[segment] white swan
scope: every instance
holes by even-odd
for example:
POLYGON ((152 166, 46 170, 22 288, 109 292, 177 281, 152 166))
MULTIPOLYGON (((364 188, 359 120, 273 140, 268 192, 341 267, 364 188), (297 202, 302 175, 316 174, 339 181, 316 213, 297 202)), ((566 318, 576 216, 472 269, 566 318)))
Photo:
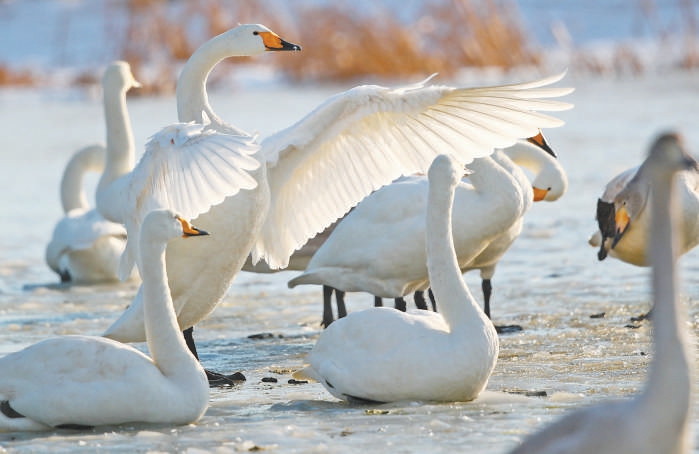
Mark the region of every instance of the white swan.
POLYGON ((142 275, 147 339, 151 358, 130 346, 101 337, 85 336, 65 336, 43 341, 18 352, 9 354, 0 359, 0 431, 46 430, 55 427, 76 427, 107 425, 135 422, 184 424, 196 421, 208 407, 208 384, 203 369, 188 349, 178 327, 169 292, 165 267, 166 243, 173 238, 207 234, 192 227, 180 217, 169 211, 154 211, 144 219, 141 235, 139 271, 142 275))
MULTIPOLYGON (((413 292, 425 290, 429 284, 426 255, 424 245, 425 230, 424 213, 427 195, 428 183, 425 177, 415 176, 402 179, 377 191, 365 199, 339 223, 328 239, 312 258, 304 272, 289 281, 289 286, 312 284, 328 286, 341 291, 363 291, 378 297, 398 298, 413 292)), ((464 272, 478 268, 484 281, 485 313, 489 315, 490 292, 485 292, 498 262, 521 231, 523 216, 535 200, 556 200, 565 193, 567 182, 564 171, 555 159, 540 148, 523 142, 488 157, 476 159, 469 167, 475 172, 457 186, 453 220, 454 241, 460 268, 464 272), (535 175, 533 187, 524 173, 515 163, 532 169, 535 175)), ((327 326, 333 320, 329 301, 324 297, 323 325, 327 326)), ((344 311, 338 298, 338 314, 344 311)))
MULTIPOLYGON (((589 245, 599 248, 598 259, 603 260, 607 255, 637 266, 649 266, 647 254, 647 228, 651 215, 648 209, 648 200, 650 192, 650 178, 643 165, 626 170, 615 177, 606 185, 603 195, 599 198, 596 213, 599 229, 589 239, 589 245)), ((684 254, 699 244, 699 164, 695 164, 694 168, 678 173, 677 182, 682 209, 681 221, 682 229, 680 240, 680 253, 684 254)))
POLYGON ((497 334, 493 325, 470 294, 462 278, 452 238, 451 216, 455 189, 459 183, 463 168, 453 158, 443 155, 435 159, 429 170, 429 190, 426 214, 426 241, 429 275, 440 313, 421 311, 406 313, 390 308, 372 308, 352 313, 332 324, 322 332, 307 359, 309 365, 294 374, 297 378, 310 378, 323 384, 330 394, 340 399, 385 402, 408 400, 447 401, 466 401, 475 399, 484 388, 496 363, 499 347, 497 334))
MULTIPOLYGON (((417 85, 395 89, 364 85, 333 97, 296 124, 273 135, 257 145, 255 138, 223 123, 210 108, 205 88, 207 76, 216 63, 227 56, 251 56, 270 50, 296 50, 300 47, 287 43, 264 26, 246 24, 211 39, 193 54, 179 77, 177 91, 179 120, 211 123, 197 139, 192 131, 184 133, 189 144, 177 153, 157 136, 135 170, 98 193, 98 207, 108 219, 127 223, 128 240, 122 272, 128 271, 134 252, 132 244, 144 212, 157 206, 167 206, 195 219, 198 225, 217 232, 202 250, 193 251, 186 243, 171 244, 167 255, 170 284, 181 328, 189 328, 208 315, 225 293, 251 250, 255 261, 262 257, 273 268, 283 267, 294 250, 339 217, 371 191, 401 175, 424 169, 437 153, 451 152, 463 162, 492 153, 493 148, 510 146, 518 137, 532 136, 542 127, 559 126, 563 122, 535 111, 568 109, 570 104, 541 99, 569 94, 570 89, 541 87, 559 80, 563 75, 526 84, 470 89, 417 85), (192 272, 215 268, 216 273, 202 273, 192 280, 192 272), (227 160, 227 164, 212 166, 212 160, 227 160), (184 189, 188 197, 179 196, 184 189)), ((144 337, 141 295, 137 296, 127 310, 104 335, 122 341, 141 341, 144 337)), ((181 125, 171 127, 167 134, 174 133, 181 125)))
POLYGON ((656 139, 643 166, 645 175, 651 185, 653 212, 648 246, 652 264, 653 299, 655 307, 652 319, 655 350, 645 386, 641 393, 629 400, 610 402, 570 413, 524 441, 512 454, 582 453, 647 454, 663 453, 672 454, 689 453, 692 441, 688 419, 693 409, 691 393, 694 356, 693 344, 689 338, 686 313, 676 294, 675 262, 678 256, 680 218, 678 210, 681 206, 676 185, 673 189, 673 177, 682 170, 695 165, 694 159, 684 152, 677 136, 673 134, 667 134, 656 139))
MULTIPOLYGON (((61 277, 61 281, 82 284, 112 281, 118 281, 118 264, 126 244, 126 231, 123 225, 108 221, 95 209, 90 209, 83 187, 83 180, 86 172, 103 172, 105 165, 106 148, 101 145, 93 145, 84 148, 75 153, 67 164, 62 177, 60 191, 63 210, 65 215, 55 226, 51 240, 47 246, 45 256, 48 266, 61 277)), ((126 92, 131 88, 140 86, 131 73, 129 63, 118 61, 109 65, 105 71, 102 82, 108 146, 122 146, 118 143, 114 143, 114 130, 126 127, 130 134, 130 126, 126 112, 125 104, 126 92)))

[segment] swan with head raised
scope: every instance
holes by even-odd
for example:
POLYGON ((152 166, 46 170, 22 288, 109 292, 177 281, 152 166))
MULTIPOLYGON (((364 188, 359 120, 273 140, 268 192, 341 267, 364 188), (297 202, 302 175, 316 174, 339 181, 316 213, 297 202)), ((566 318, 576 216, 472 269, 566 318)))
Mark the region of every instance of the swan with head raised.
POLYGON ((651 262, 654 309, 652 320, 655 351, 643 391, 631 399, 606 403, 570 413, 527 439, 511 454, 542 454, 555 453, 674 454, 689 453, 692 442, 689 420, 692 409, 692 386, 694 353, 687 328, 686 310, 678 299, 675 272, 681 237, 679 233, 681 200, 677 196, 676 174, 695 166, 695 161, 684 150, 677 134, 663 134, 656 140, 642 166, 650 188, 653 210, 650 219, 650 234, 647 245, 651 262))
POLYGON ((208 384, 204 371, 187 347, 178 326, 169 291, 165 265, 165 254, 168 241, 178 238, 207 234, 193 227, 179 216, 168 210, 160 210, 148 214, 141 225, 139 270, 142 277, 146 337, 151 357, 130 346, 102 337, 74 335, 45 340, 0 359, 0 431, 47 430, 56 427, 76 428, 137 422, 153 423, 186 424, 196 421, 208 407, 208 384))
POLYGON ((321 333, 315 345, 307 357, 309 365, 294 374, 297 378, 310 378, 323 384, 330 394, 340 399, 385 402, 408 400, 447 401, 467 401, 475 399, 484 388, 496 363, 499 346, 497 334, 493 325, 473 298, 462 278, 453 242, 451 217, 455 189, 460 182, 463 169, 454 158, 441 154, 435 159, 428 172, 429 188, 426 212, 422 212, 426 223, 427 264, 431 286, 441 313, 419 311, 407 313, 390 308, 378 307, 355 312, 333 323, 321 333))
MULTIPOLYGON (((61 277, 61 281, 82 284, 110 281, 118 281, 118 264, 126 244, 126 231, 123 225, 106 220, 96 209, 90 209, 83 187, 83 178, 87 172, 102 172, 105 168, 106 148, 100 144, 83 148, 73 155, 66 166, 61 182, 61 201, 65 216, 56 224, 45 254, 47 265, 61 277)), ((132 134, 125 100, 127 91, 131 88, 140 86, 131 73, 128 63, 120 61, 112 62, 106 69, 102 81, 108 148, 116 148, 121 152, 128 152, 129 144, 120 139, 120 136, 132 134)), ((131 154, 133 154, 133 144, 131 144, 131 154)))

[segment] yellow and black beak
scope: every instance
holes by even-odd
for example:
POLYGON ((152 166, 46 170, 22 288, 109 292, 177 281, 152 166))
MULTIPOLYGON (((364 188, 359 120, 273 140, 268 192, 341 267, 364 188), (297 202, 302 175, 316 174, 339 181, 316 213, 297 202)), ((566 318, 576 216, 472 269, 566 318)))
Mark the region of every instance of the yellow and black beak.
POLYGON ((543 135, 541 131, 536 135, 526 139, 530 143, 538 147, 546 152, 552 156, 552 157, 557 158, 557 155, 554 151, 548 144, 543 135))
POLYGON ((630 218, 626 209, 623 205, 615 214, 615 223, 616 225, 615 234, 611 247, 613 249, 623 236, 626 231, 627 231, 630 224, 630 218))
POLYGON ((183 238, 195 236, 200 236, 209 235, 208 232, 197 228, 193 226, 187 221, 183 219, 178 216, 177 219, 182 224, 183 232, 183 238))
POLYGON ((301 51, 301 46, 288 42, 284 40, 274 33, 270 31, 266 32, 256 32, 262 39, 267 51, 301 51))

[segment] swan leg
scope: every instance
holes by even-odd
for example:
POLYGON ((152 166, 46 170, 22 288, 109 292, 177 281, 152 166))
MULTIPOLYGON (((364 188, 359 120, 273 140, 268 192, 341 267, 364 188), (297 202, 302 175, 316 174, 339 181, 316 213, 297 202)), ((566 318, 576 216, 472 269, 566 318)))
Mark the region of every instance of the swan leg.
POLYGON ((482 290, 484 298, 484 312, 488 318, 491 318, 490 311, 490 300, 492 293, 492 285, 490 279, 482 279, 482 290))
POLYGON ((405 300, 401 297, 397 298, 395 298, 395 306, 394 304, 395 309, 399 310, 405 313, 407 309, 407 305, 405 300))
POLYGON ((331 302, 332 298, 333 288, 325 285, 323 285, 323 312, 321 324, 322 328, 327 328, 334 320, 331 302))
POLYGON ((422 291, 415 291, 414 294, 414 302, 416 307, 421 310, 428 310, 428 307, 426 301, 424 297, 424 292, 422 291))
POLYGON ((338 319, 342 318, 347 316, 347 312, 345 304, 344 299, 345 292, 337 289, 335 289, 336 300, 337 306, 337 313, 338 319))
POLYGON ((374 300, 374 307, 382 307, 383 305, 382 298, 380 297, 376 297, 375 295, 374 300))
POLYGON ((437 312, 436 301, 433 293, 431 289, 432 288, 428 288, 428 296, 430 300, 432 308, 434 312, 437 312))
MULTIPOLYGON (((228 387, 240 384, 241 381, 245 381, 246 377, 241 372, 237 372, 227 375, 212 371, 205 368, 204 370, 206 374, 210 387, 228 387)), ((190 351, 197 360, 200 361, 193 337, 193 326, 182 331, 186 344, 190 351)))

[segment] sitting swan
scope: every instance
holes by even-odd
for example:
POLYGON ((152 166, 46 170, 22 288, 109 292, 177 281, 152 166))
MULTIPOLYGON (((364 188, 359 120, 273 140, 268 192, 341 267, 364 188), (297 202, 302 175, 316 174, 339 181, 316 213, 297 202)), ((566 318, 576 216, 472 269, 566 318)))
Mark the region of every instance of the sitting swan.
MULTIPOLYGON (((598 201, 596 217, 600 228, 590 237, 589 244, 594 247, 599 247, 598 259, 603 261, 607 255, 637 266, 649 266, 647 252, 647 236, 649 220, 651 216, 648 209, 648 201, 650 190, 650 182, 648 172, 642 165, 627 170, 614 177, 607 185, 603 194, 598 201)), ((682 226, 679 245, 681 255, 699 245, 699 164, 695 163, 693 167, 678 174, 677 181, 681 211, 680 222, 682 226)))
MULTIPOLYGON (((89 171, 100 172, 104 171, 106 150, 103 145, 93 145, 82 149, 75 153, 66 166, 61 182, 61 201, 65 216, 55 226, 51 240, 47 246, 45 255, 48 266, 61 277, 61 281, 79 284, 90 284, 99 282, 118 281, 118 264, 126 243, 126 231, 123 225, 108 221, 95 209, 90 209, 82 184, 85 173, 89 171)), ((125 105, 126 92, 131 88, 140 86, 131 73, 128 63, 117 61, 108 66, 102 80, 108 147, 122 147, 115 130, 127 128, 130 135, 130 126, 125 105)))
POLYGON ((452 238, 451 216, 455 189, 459 183, 463 168, 451 157, 442 154, 435 159, 428 172, 429 189, 426 213, 426 241, 429 276, 440 313, 421 311, 406 313, 391 308, 377 307, 355 312, 335 322, 322 332, 307 358, 309 365, 293 374, 298 378, 310 378, 323 384, 330 394, 340 399, 385 402, 408 400, 447 401, 467 401, 475 399, 484 388, 496 363, 499 347, 497 334, 493 325, 470 294, 462 278, 452 238))
POLYGON ((677 298, 675 270, 681 238, 677 234, 681 225, 680 200, 677 196, 676 174, 695 165, 695 161, 683 149, 676 134, 666 134, 657 139, 642 167, 644 176, 651 185, 653 211, 650 221, 649 256, 652 261, 652 281, 655 306, 652 322, 655 351, 644 390, 632 399, 606 403, 570 413, 524 441, 512 454, 542 454, 555 453, 674 454, 689 453, 692 440, 689 424, 689 417, 692 411, 691 389, 693 380, 694 344, 689 342, 686 311, 677 298))
MULTIPOLYGON (((427 287, 429 283, 424 244, 425 232, 424 214, 428 184, 423 176, 415 176, 400 180, 377 191, 358 204, 356 208, 343 219, 309 262, 305 272, 289 281, 289 287, 306 284, 324 285, 341 291, 338 295, 338 314, 346 313, 341 297, 344 291, 363 291, 378 297, 397 298, 427 287)), ((454 242, 461 272, 479 268, 483 280, 485 313, 490 317, 490 297, 489 284, 496 264, 521 232, 523 216, 535 200, 556 200, 565 193, 567 186, 565 173, 557 161, 540 147, 524 143, 519 143, 490 157, 476 159, 470 166, 476 172, 457 186, 456 191, 453 221, 454 242), (535 173, 533 187, 524 173, 516 164, 529 168, 535 173)), ((324 292, 323 326, 333 321, 328 292, 324 292)))
MULTIPOLYGON (((291 253, 342 215, 369 193, 401 175, 423 170, 437 153, 451 152, 463 162, 492 153, 494 148, 510 146, 517 138, 533 136, 541 128, 562 125, 561 121, 536 111, 570 109, 570 104, 541 99, 565 95, 571 89, 542 87, 558 81, 560 76, 523 84, 471 89, 416 85, 395 89, 364 85, 332 97, 296 124, 257 143, 255 138, 223 122, 210 107, 205 89, 207 76, 215 64, 229 56, 252 56, 271 50, 300 50, 262 25, 245 24, 215 37, 197 50, 184 67, 177 83, 178 118, 182 122, 210 123, 197 140, 187 147, 187 154, 169 153, 167 143, 158 143, 158 158, 147 151, 134 171, 106 185, 98 193, 98 207, 106 218, 127 225, 128 240, 120 276, 132 267, 139 224, 147 209, 166 206, 194 219, 198 225, 218 233, 199 251, 184 243, 174 243, 168 248, 167 261, 169 280, 180 327, 186 330, 207 316, 226 293, 251 250, 254 262, 262 257, 273 269, 285 266, 291 253), (211 173, 204 173, 202 166, 228 159, 227 170, 215 165, 211 173), (236 166, 237 177, 226 176, 236 166), (200 273, 214 268, 215 273, 200 273)), ((123 342, 142 341, 144 336, 141 293, 104 335, 123 342)))
POLYGON ((179 424, 192 423, 202 416, 208 405, 208 384, 203 369, 188 349, 178 327, 168 288, 165 266, 166 243, 173 238, 206 235, 172 212, 163 210, 150 213, 142 223, 139 270, 143 279, 144 308, 149 357, 133 347, 101 337, 83 336, 65 336, 43 341, 0 359, 0 431, 48 430, 54 427, 76 428, 137 422, 179 424))

